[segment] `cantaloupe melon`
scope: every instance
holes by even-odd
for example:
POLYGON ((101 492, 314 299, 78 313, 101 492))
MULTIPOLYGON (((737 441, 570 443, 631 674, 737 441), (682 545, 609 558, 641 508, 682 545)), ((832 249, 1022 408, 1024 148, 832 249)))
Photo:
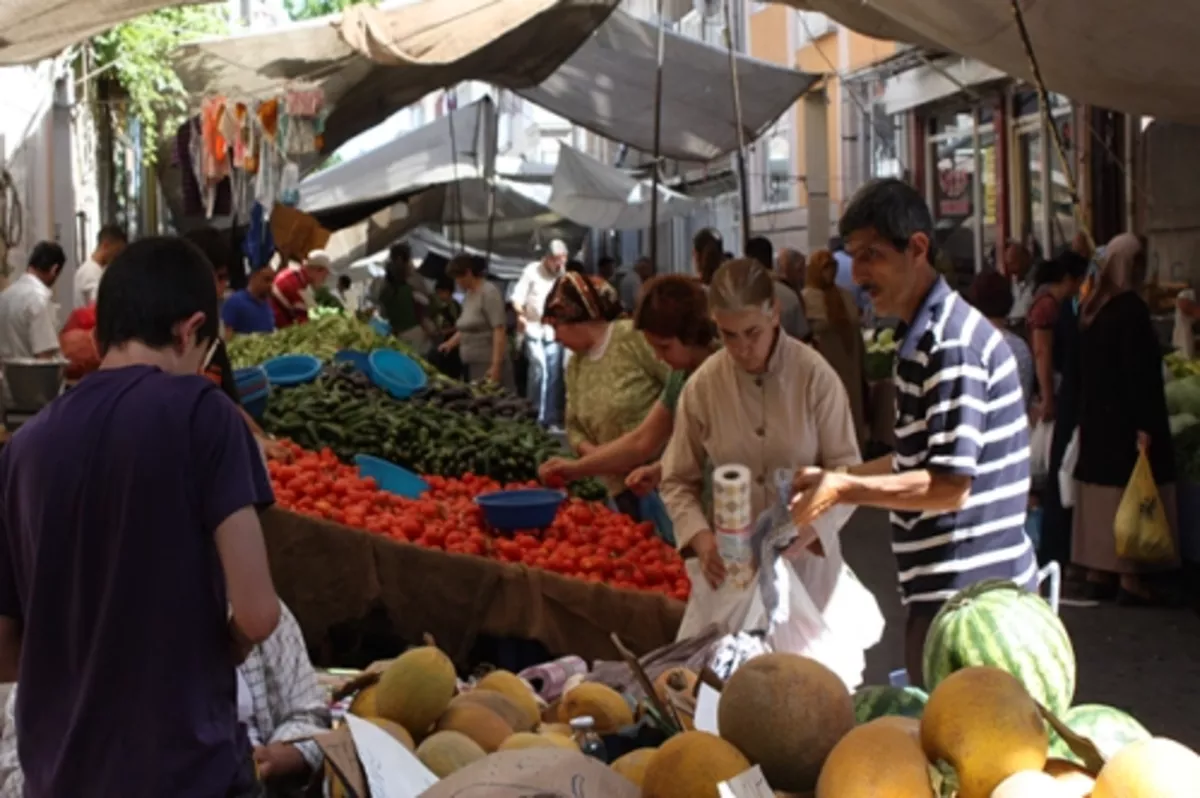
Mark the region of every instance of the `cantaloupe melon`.
POLYGON ((515 704, 526 716, 519 730, 526 731, 536 728, 541 719, 541 707, 535 694, 526 682, 511 672, 498 670, 487 675, 476 684, 476 690, 490 691, 502 694, 515 704))
POLYGON ((349 713, 364 718, 374 717, 378 716, 376 702, 377 684, 372 684, 358 691, 355 695, 348 709, 349 713))
POLYGON ((1133 743, 1114 754, 1097 777, 1091 798, 1194 798, 1200 790, 1200 757, 1195 752, 1176 742, 1162 737, 1133 743))
POLYGON ((1067 798, 1089 798, 1095 786, 1095 779, 1081 766, 1071 761, 1051 758, 1047 761, 1044 772, 1051 776, 1066 789, 1064 793, 1067 798))
POLYGON ((589 682, 579 685, 566 694, 562 701, 567 719, 589 716, 594 718, 596 731, 600 734, 612 734, 633 723, 633 712, 626 700, 612 688, 602 684, 589 682))
POLYGON ((642 788, 644 780, 645 773, 650 761, 657 751, 652 748, 641 748, 630 752, 620 757, 611 764, 611 769, 642 788))
POLYGON ((518 732, 507 738, 499 747, 499 751, 520 750, 535 748, 556 748, 579 751, 578 747, 572 739, 558 734, 538 734, 530 732, 518 732))
POLYGON ((543 723, 537 729, 538 734, 553 733, 563 736, 573 737, 573 731, 568 723, 543 723))
POLYGON ((381 675, 375 695, 377 715, 401 724, 416 738, 423 736, 439 718, 453 698, 457 688, 457 679, 453 665, 447 656, 435 647, 425 646, 407 651, 390 664, 381 675))
POLYGON ((532 731, 535 727, 528 724, 528 719, 526 713, 504 694, 493 691, 475 689, 455 697, 451 702, 450 707, 465 703, 481 705, 498 715, 516 732, 525 732, 532 731))
POLYGON ((457 731, 467 736, 477 743, 485 752, 491 753, 499 749, 505 740, 513 734, 513 729, 498 715, 480 704, 470 703, 462 703, 448 708, 438 720, 436 726, 437 731, 457 731))
POLYGON ((824 760, 836 744, 856 724, 852 697, 841 678, 819 662, 792 654, 773 653, 755 657, 735 671, 723 688, 718 708, 718 725, 721 736, 733 744, 748 758, 760 766, 769 784, 776 790, 803 792, 815 788, 824 760))
POLYGON ((671 738, 656 751, 645 768, 642 785, 642 798, 719 798, 718 785, 751 768, 749 760, 731 744, 714 735, 703 732, 694 731, 681 733, 671 738))
POLYGON ((825 760, 816 787, 816 798, 936 798, 929 771, 929 764, 920 745, 919 737, 909 725, 917 722, 907 718, 887 717, 854 728, 838 742, 825 760))
POLYGON ((426 738, 417 749, 416 754, 423 764, 439 778, 444 778, 458 770, 486 757, 486 752, 476 743, 465 735, 455 731, 439 731, 426 738))
POLYGON ((921 719, 922 746, 931 761, 943 760, 952 766, 957 776, 960 798, 989 798, 994 790, 1011 775, 1025 770, 1042 771, 1047 760, 1049 741, 1048 732, 1037 705, 1019 680, 1005 671, 991 667, 970 667, 952 673, 939 684, 931 696, 921 719))
POLYGON ((383 718, 373 717, 365 719, 380 728, 386 732, 412 752, 415 748, 414 741, 411 735, 404 727, 397 723, 383 718))

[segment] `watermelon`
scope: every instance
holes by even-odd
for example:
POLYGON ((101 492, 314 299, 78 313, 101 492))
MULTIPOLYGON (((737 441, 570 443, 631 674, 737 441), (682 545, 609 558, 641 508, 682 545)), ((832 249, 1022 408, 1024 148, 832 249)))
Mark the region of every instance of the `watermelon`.
MULTIPOLYGON (((1124 747, 1132 743, 1150 739, 1152 735, 1135 719, 1124 711, 1104 705, 1086 704, 1071 708, 1059 719, 1075 733, 1093 742, 1104 758, 1108 760, 1124 747)), ((1073 753, 1062 738, 1051 730, 1050 756, 1083 764, 1081 759, 1073 753)))
POLYGON ((884 716, 899 716, 917 719, 921 718, 928 696, 923 690, 913 687, 869 686, 858 690, 853 697, 856 719, 859 725, 884 716))
POLYGON ((1019 680, 1034 699, 1060 717, 1071 706, 1076 686, 1076 659, 1070 639, 1061 621, 1042 598, 1006 580, 986 580, 963 590, 947 601, 932 621, 923 652, 924 687, 932 692, 941 681, 955 671, 972 666, 990 666, 1005 670, 1019 680))

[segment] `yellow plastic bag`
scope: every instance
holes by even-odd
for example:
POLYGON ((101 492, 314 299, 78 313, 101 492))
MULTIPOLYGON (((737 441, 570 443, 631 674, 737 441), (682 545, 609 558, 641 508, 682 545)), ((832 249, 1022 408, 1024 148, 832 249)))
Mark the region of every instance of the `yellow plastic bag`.
POLYGON ((1155 483, 1151 467, 1145 453, 1141 451, 1116 513, 1114 525, 1116 555, 1121 558, 1146 563, 1159 563, 1173 561, 1176 556, 1175 546, 1164 508, 1155 483))

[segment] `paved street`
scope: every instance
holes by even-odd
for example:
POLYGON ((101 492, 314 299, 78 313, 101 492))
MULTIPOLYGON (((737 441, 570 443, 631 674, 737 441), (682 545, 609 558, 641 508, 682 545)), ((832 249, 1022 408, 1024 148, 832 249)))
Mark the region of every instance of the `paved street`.
MULTIPOLYGON (((1200 629, 1200 618, 1191 610, 1129 609, 1103 605, 1094 607, 1062 607, 1062 614, 1074 643, 1079 666, 1079 683, 1075 703, 1102 703, 1128 710, 1153 732, 1200 749, 1200 629)), ((859 510, 843 533, 845 556, 862 580, 875 592, 889 624, 883 642, 868 654, 868 683, 885 684, 889 672, 903 665, 902 623, 903 613, 898 600, 894 562, 889 547, 889 530, 885 513, 859 510)))

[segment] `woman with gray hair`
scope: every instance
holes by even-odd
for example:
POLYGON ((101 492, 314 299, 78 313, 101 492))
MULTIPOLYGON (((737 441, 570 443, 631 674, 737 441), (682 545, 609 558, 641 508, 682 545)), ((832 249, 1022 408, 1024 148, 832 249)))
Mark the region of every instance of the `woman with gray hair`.
MULTIPOLYGON (((777 472, 815 466, 833 470, 859 464, 860 458, 853 413, 841 378, 817 351, 781 332, 772 274, 755 260, 743 259, 726 262, 714 273, 709 292, 710 309, 724 348, 707 359, 690 377, 677 404, 674 432, 664 455, 661 492, 673 523, 677 544, 688 560, 693 593, 688 613, 720 602, 714 596, 726 578, 725 563, 718 548, 713 520, 702 498, 707 469, 733 465, 747 466, 751 476, 749 495, 752 519, 791 497, 778 495, 777 472)), ((859 617, 856 628, 849 628, 845 617, 854 614, 843 601, 862 606, 844 580, 854 580, 843 562, 838 534, 851 512, 847 508, 828 515, 802 531, 787 557, 832 631, 843 667, 831 666, 848 681, 854 681, 853 666, 847 675, 846 656, 862 673, 862 651, 877 641, 872 624, 859 617)), ((720 620, 716 618, 693 618, 688 628, 720 620)))

